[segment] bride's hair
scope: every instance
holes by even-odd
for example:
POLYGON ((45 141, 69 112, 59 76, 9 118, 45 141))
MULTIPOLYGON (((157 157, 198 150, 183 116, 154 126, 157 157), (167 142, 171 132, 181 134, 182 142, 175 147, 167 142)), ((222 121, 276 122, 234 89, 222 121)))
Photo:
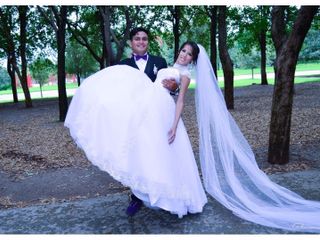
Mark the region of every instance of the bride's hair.
POLYGON ((180 48, 178 52, 180 53, 181 50, 187 45, 191 46, 192 50, 192 57, 193 57, 192 61, 195 65, 196 64, 199 52, 200 52, 200 50, 197 44, 198 43, 196 43, 192 41, 187 41, 183 43, 180 48))

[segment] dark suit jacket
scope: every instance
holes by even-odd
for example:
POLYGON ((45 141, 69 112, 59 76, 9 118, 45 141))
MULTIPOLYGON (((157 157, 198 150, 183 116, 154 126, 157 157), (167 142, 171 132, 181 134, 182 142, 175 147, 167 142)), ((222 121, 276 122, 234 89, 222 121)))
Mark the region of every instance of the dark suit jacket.
MULTIPOLYGON (((155 81, 157 74, 158 71, 163 68, 167 68, 167 63, 165 59, 161 57, 155 56, 149 54, 148 60, 146 66, 145 71, 144 71, 152 81, 153 82, 155 81)), ((135 61, 133 57, 129 58, 128 58, 121 61, 120 62, 119 64, 124 65, 128 65, 135 68, 139 69, 135 62, 135 61)))

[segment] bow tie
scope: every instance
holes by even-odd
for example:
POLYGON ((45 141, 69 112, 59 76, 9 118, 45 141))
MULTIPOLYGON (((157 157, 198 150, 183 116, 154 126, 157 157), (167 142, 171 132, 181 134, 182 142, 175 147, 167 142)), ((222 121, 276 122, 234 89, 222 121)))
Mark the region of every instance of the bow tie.
POLYGON ((142 59, 146 61, 148 57, 148 54, 146 54, 142 56, 138 55, 134 55, 135 61, 139 61, 137 60, 142 59))

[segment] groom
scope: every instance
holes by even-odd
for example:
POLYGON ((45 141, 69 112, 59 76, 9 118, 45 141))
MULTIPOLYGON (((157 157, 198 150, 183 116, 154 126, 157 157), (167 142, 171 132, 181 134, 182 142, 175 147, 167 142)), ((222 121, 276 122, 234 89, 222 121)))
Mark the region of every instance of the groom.
MULTIPOLYGON (((130 43, 132 50, 132 54, 131 58, 124 59, 118 64, 127 65, 136 68, 143 72, 154 82, 157 76, 158 71, 163 68, 167 68, 167 63, 165 59, 161 57, 152 55, 148 53, 149 39, 149 31, 141 27, 131 29, 130 36, 130 43)), ((133 194, 131 194, 131 200, 127 209, 126 212, 129 216, 133 216, 137 212, 139 211, 143 204, 142 200, 133 194)), ((162 81, 163 86, 169 90, 171 94, 175 94, 178 90, 178 85, 174 79, 166 79, 162 81)))
MULTIPOLYGON (((161 57, 152 55, 148 53, 149 41, 149 32, 146 28, 138 27, 131 30, 130 35, 130 43, 132 51, 132 55, 131 58, 127 58, 119 62, 119 64, 126 65, 136 68, 143 72, 150 78, 153 83, 157 76, 158 71, 163 68, 167 68, 167 63, 165 59, 161 57)), ((169 90, 174 94, 178 90, 178 86, 176 82, 172 79, 166 79, 162 81, 163 86, 169 90)))

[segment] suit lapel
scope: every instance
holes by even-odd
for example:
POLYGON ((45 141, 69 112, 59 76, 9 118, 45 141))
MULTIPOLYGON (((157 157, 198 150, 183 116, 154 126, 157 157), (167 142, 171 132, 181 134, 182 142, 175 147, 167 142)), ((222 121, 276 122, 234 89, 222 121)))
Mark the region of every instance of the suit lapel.
POLYGON ((136 63, 133 57, 131 57, 130 60, 130 66, 135 67, 133 68, 139 69, 139 68, 136 63))
POLYGON ((153 69, 152 70, 153 66, 153 60, 151 55, 149 55, 149 58, 146 65, 145 70, 144 72, 148 75, 152 74, 153 72, 152 73, 153 69))

